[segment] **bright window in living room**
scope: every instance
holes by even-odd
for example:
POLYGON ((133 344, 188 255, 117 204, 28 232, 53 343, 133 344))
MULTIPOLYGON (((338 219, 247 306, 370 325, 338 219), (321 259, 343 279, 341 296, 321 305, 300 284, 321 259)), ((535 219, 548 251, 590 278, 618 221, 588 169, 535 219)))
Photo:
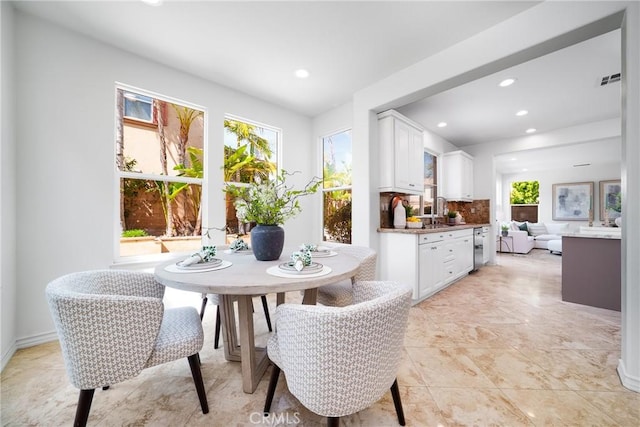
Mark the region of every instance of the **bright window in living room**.
POLYGON ((511 213, 511 219, 519 222, 527 221, 533 223, 538 223, 539 181, 520 181, 512 183, 510 195, 511 213))

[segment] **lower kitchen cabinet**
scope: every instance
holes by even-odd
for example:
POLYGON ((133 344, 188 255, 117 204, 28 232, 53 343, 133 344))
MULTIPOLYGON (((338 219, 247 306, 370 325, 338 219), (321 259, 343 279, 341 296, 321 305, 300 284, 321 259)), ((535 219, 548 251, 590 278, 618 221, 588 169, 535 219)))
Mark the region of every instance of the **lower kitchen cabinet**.
POLYGON ((443 287, 444 283, 444 241, 437 241, 432 243, 418 244, 419 257, 418 280, 418 289, 414 293, 414 299, 422 299, 427 297, 443 287))
POLYGON ((449 231, 444 228, 442 232, 432 233, 381 233, 379 260, 382 280, 389 280, 409 284, 413 289, 413 300, 414 304, 432 295, 472 271, 473 267, 473 230, 469 229, 449 231))

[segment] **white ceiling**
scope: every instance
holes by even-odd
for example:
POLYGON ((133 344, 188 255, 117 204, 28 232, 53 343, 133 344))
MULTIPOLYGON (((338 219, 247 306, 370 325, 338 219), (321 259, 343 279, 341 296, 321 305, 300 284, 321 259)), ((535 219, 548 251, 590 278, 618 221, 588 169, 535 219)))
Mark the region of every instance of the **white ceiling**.
MULTIPOLYGON (((151 6, 139 1, 15 1, 16 8, 136 54, 312 117, 350 101, 355 92, 533 6, 538 2, 444 1, 330 1, 239 2, 166 0, 159 6, 151 6), (297 68, 307 68, 312 75, 307 79, 297 79, 292 75, 297 68)), ((599 87, 601 76, 620 72, 620 32, 614 32, 564 49, 403 107, 400 111, 459 147, 520 136, 527 127, 535 127, 541 132, 620 116, 620 83, 599 87), (504 76, 515 76, 518 82, 509 88, 499 89, 497 84, 504 76), (528 109, 528 116, 516 117, 515 111, 528 109), (449 125, 442 129, 434 125, 445 120, 449 125)), ((506 172, 527 167, 504 155, 497 164, 506 172)), ((527 157, 541 167, 555 156, 545 152, 529 152, 527 157)), ((586 162, 568 155, 582 150, 568 150, 565 162, 571 164, 586 162)), ((602 161, 606 156, 595 153, 591 162, 602 161)), ((607 150, 607 156, 615 156, 615 150, 607 150)))
POLYGON ((166 0, 159 6, 151 6, 140 1, 14 1, 17 8, 139 55, 235 89, 312 117, 350 101, 355 92, 535 5, 534 1, 498 2, 470 1, 371 1, 286 1, 278 2, 264 1, 244 2, 166 0), (305 80, 296 79, 292 73, 299 68, 307 68, 311 75, 305 80))

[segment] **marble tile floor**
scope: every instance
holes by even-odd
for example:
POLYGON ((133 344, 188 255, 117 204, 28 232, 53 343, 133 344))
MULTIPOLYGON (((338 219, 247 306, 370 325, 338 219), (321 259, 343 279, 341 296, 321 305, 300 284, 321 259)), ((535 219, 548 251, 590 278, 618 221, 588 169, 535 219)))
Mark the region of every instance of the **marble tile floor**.
MULTIPOLYGON (((561 301, 560 281, 561 257, 535 248, 529 255, 499 254, 497 265, 483 268, 412 308, 403 351, 403 363, 397 376, 408 426, 640 426, 640 395, 621 386, 616 370, 620 349, 620 313, 561 301)), ((240 364, 225 361, 222 349, 213 350, 214 310, 210 306, 203 322, 207 335, 201 358, 210 411, 206 416, 201 413, 187 362, 182 360, 145 370, 138 377, 96 392, 89 421, 92 426, 229 426, 284 425, 325 426, 326 420, 306 410, 286 391, 286 381, 280 381, 269 418, 261 416, 269 375, 268 371, 253 395, 241 392, 240 364)), ((57 341, 18 350, 1 374, 1 420, 3 426, 55 426, 72 424, 79 392, 69 384, 57 341)), ((377 404, 356 414, 342 418, 341 426, 398 426, 391 397, 388 392, 377 404)), ((167 305, 191 304, 199 308, 199 295, 167 291, 167 305)), ((255 324, 259 342, 265 343, 268 334, 260 304, 256 298, 255 324)), ((275 299, 270 299, 271 309, 275 308, 275 299)), ((288 301, 299 297, 291 294, 288 301)))

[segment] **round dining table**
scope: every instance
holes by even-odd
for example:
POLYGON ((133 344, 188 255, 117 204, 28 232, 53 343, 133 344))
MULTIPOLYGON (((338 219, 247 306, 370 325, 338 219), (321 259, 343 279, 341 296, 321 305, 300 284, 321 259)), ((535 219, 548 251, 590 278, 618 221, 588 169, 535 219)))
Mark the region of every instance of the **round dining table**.
POLYGON ((252 297, 276 292, 278 305, 284 302, 286 292, 304 291, 302 304, 316 304, 318 287, 354 277, 360 264, 359 260, 351 255, 340 253, 339 249, 330 251, 325 257, 313 258, 314 266, 313 274, 304 270, 300 272, 289 269, 285 270, 280 266, 290 260, 290 255, 299 248, 285 248, 279 260, 273 261, 258 261, 251 252, 231 252, 225 247, 218 247, 216 258, 223 262, 209 269, 195 265, 191 268, 180 268, 174 260, 161 263, 155 267, 154 274, 157 281, 167 287, 200 293, 204 296, 208 294, 219 294, 221 315, 224 333, 224 343, 225 359, 233 361, 240 361, 242 370, 243 392, 253 393, 269 364, 266 349, 255 347, 252 297), (238 334, 236 330, 236 319, 233 301, 238 303, 238 334))

